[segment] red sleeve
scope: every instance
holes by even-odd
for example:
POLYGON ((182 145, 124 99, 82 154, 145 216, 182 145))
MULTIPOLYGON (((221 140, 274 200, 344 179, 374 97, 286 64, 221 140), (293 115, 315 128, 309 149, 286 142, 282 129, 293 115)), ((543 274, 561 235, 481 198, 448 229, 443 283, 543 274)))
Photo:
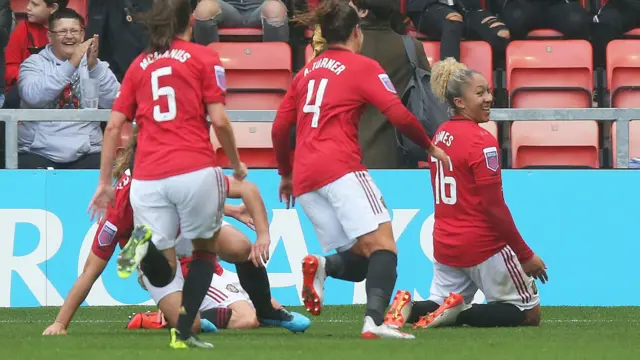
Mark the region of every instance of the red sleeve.
POLYGON ((272 142, 278 165, 278 171, 279 175, 284 176, 291 174, 292 170, 290 151, 290 134, 291 128, 295 125, 297 117, 297 104, 293 93, 295 88, 292 83, 278 109, 275 119, 272 126, 272 142))
POLYGON ((203 54, 203 58, 204 68, 202 74, 202 86, 203 100, 205 105, 208 104, 220 103, 225 104, 225 95, 227 87, 226 81, 225 70, 221 63, 218 55, 212 49, 207 49, 203 54))
POLYGON ((372 65, 363 69, 360 73, 361 82, 359 82, 362 95, 366 102, 371 104, 380 110, 396 129, 406 136, 413 142, 422 148, 426 149, 432 144, 426 132, 418 120, 401 102, 397 94, 396 90, 389 77, 377 63, 372 63, 372 65))
POLYGON ((533 252, 526 243, 519 232, 504 198, 502 187, 501 173, 497 142, 491 133, 482 133, 471 145, 469 157, 469 164, 472 170, 476 182, 479 186, 479 190, 482 198, 482 203, 494 228, 500 233, 500 237, 505 240, 517 256, 520 262, 524 262, 533 256, 533 252))
POLYGON ((116 194, 115 205, 108 209, 105 219, 101 221, 95 234, 92 246, 92 252, 101 259, 108 261, 114 253, 116 245, 120 244, 121 249, 127 243, 131 235, 133 228, 133 211, 129 200, 130 176, 126 173, 119 181, 116 187, 116 194))
POLYGON ((137 72, 130 67, 128 71, 126 72, 119 90, 116 96, 116 98, 112 106, 112 110, 117 111, 125 115, 131 122, 135 117, 137 106, 137 98, 136 100, 137 85, 136 76, 137 72))
POLYGON ((24 56, 26 51, 27 28, 26 23, 24 22, 17 26, 15 30, 11 33, 5 52, 5 81, 8 88, 12 86, 17 82, 19 74, 19 69, 21 64, 29 55, 24 56))

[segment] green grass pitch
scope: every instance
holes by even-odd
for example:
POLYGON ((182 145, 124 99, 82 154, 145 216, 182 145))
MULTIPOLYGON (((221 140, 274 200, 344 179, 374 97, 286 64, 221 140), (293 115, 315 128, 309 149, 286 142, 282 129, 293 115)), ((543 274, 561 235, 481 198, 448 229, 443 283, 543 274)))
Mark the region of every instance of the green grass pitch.
MULTIPOLYGON (((312 317, 312 327, 304 334, 292 334, 283 329, 269 328, 242 331, 226 330, 216 334, 204 334, 203 338, 214 343, 214 350, 173 350, 168 347, 168 330, 124 330, 128 316, 134 312, 152 310, 140 307, 81 307, 65 337, 45 337, 40 334, 55 318, 58 308, 30 308, 0 309, 0 360, 53 360, 80 359, 85 360, 172 359, 245 359, 250 360, 271 359, 275 360, 320 359, 338 360, 381 359, 426 359, 467 360, 486 359, 525 360, 530 359, 561 360, 613 359, 617 360, 640 359, 640 307, 543 307, 543 325, 538 328, 477 329, 467 328, 430 329, 417 331, 406 329, 416 334, 417 339, 412 341, 394 340, 363 340, 359 338, 363 310, 362 306, 327 306, 320 317, 312 317)), ((303 312, 301 308, 290 309, 303 312)))

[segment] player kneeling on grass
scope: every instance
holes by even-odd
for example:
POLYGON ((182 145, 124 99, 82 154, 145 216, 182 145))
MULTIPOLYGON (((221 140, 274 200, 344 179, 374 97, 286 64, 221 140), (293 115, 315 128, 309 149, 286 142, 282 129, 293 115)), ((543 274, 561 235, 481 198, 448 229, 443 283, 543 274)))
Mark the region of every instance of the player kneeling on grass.
POLYGON ((430 170, 435 202, 434 251, 434 274, 428 300, 411 303, 409 291, 399 291, 386 318, 400 328, 407 321, 414 324, 415 329, 452 325, 466 325, 484 327, 539 325, 541 317, 540 301, 535 279, 545 283, 548 279, 545 264, 527 245, 518 231, 503 196, 498 144, 494 136, 478 125, 489 121, 493 98, 487 81, 482 74, 467 68, 453 59, 449 58, 433 65, 431 82, 434 93, 447 102, 454 115, 437 130, 433 142, 450 156, 450 166, 443 166, 442 162, 432 159, 430 170), (486 295, 487 304, 468 305, 479 288, 486 295))
MULTIPOLYGON (((273 308, 271 301, 270 287, 266 270, 253 254, 257 253, 259 257, 268 257, 268 250, 270 242, 268 230, 268 221, 265 208, 256 186, 248 181, 240 182, 229 179, 229 197, 242 198, 248 207, 224 206, 225 215, 233 217, 255 228, 258 233, 258 238, 253 250, 249 241, 236 241, 237 238, 227 239, 221 235, 217 240, 216 248, 222 259, 235 263, 239 277, 245 288, 257 311, 271 315, 269 319, 261 318, 262 323, 272 325, 279 325, 293 331, 304 331, 310 324, 308 319, 297 313, 290 314, 282 308, 273 308), (255 263, 246 260, 251 257, 255 263), (274 319, 275 315, 280 316, 279 320, 274 319)), ((115 205, 109 208, 106 215, 100 222, 93 241, 92 250, 85 263, 83 271, 69 293, 55 321, 44 331, 44 335, 66 334, 66 330, 73 316, 81 304, 86 298, 92 286, 103 271, 114 252, 117 244, 124 248, 133 232, 133 212, 129 198, 134 153, 137 145, 137 127, 126 149, 118 154, 113 174, 119 179, 115 188, 115 205)), ((173 279, 170 273, 168 278, 161 276, 163 272, 148 271, 153 275, 152 282, 160 287, 170 284, 173 279)), ((146 257, 140 267, 153 268, 155 262, 165 266, 168 259, 161 255, 155 258, 146 257)), ((197 332, 201 329, 197 318, 192 329, 197 332)), ((180 306, 178 301, 175 309, 176 317, 180 306)), ((220 235, 230 232, 226 230, 220 235)))
MULTIPOLYGON (((241 285, 238 276, 217 265, 207 294, 200 307, 201 328, 211 332, 221 328, 246 329, 256 328, 260 326, 255 309, 248 295, 241 285)), ((134 314, 127 329, 147 328, 154 329, 166 326, 175 326, 182 296, 182 286, 184 282, 184 277, 188 273, 192 249, 189 242, 180 241, 176 249, 181 264, 172 282, 167 286, 160 288, 153 286, 141 271, 139 280, 142 287, 149 291, 154 301, 158 306, 162 315, 157 317, 155 314, 143 313, 134 314)), ((237 247, 250 248, 250 243, 246 236, 228 223, 224 222, 217 243, 222 248, 237 247)), ((282 325, 293 332, 306 330, 310 324, 309 319, 299 314, 294 313, 297 321, 282 325)), ((249 214, 239 214, 234 218, 242 219, 251 227, 249 214)), ((283 307, 272 297, 271 301, 273 308, 280 309, 283 307)))

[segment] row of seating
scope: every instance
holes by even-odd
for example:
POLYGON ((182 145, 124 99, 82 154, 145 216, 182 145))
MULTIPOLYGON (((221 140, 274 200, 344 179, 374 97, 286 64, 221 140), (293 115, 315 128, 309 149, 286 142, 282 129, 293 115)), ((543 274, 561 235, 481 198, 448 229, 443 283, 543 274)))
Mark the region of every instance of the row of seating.
MULTIPOLYGON (((591 45, 584 40, 513 41, 507 49, 506 90, 509 95, 509 105, 513 108, 588 108, 592 106, 594 83, 591 45)), ((290 48, 284 43, 216 43, 208 45, 219 53, 226 69, 229 92, 228 108, 240 110, 275 110, 291 80, 290 48)), ((512 168, 552 165, 600 167, 600 130, 597 121, 565 121, 559 120, 550 122, 518 121, 509 128, 512 168)), ((611 94, 611 103, 616 107, 640 107, 640 96, 636 84, 640 84, 640 59, 636 54, 640 53, 640 40, 616 40, 609 45, 607 68, 608 88, 611 94)), ((461 47, 461 61, 484 74, 493 86, 493 66, 490 46, 483 42, 465 41, 461 47)), ((422 42, 431 62, 438 58, 439 44, 435 42, 422 42)), ((236 125, 254 130, 248 141, 256 140, 265 125, 236 125)), ((487 127, 497 138, 498 125, 490 122, 487 127)), ((633 145, 630 150, 630 157, 640 156, 633 145)), ((306 53, 308 61, 313 51, 308 46, 306 53)), ((611 131, 610 142, 615 143, 615 131, 611 131)), ((635 136, 636 125, 632 124, 632 140, 635 136)), ((615 164, 615 150, 611 158, 615 164)))

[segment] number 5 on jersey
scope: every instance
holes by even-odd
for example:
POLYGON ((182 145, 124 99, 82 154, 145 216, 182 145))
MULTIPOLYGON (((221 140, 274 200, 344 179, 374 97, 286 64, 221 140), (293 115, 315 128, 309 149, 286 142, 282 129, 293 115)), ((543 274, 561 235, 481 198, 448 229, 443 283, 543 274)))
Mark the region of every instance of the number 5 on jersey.
POLYGON ((173 87, 169 86, 159 87, 159 79, 164 76, 172 75, 172 68, 169 66, 157 69, 151 73, 152 94, 154 102, 158 101, 162 95, 166 97, 167 107, 167 111, 163 112, 160 105, 154 105, 153 114, 154 120, 160 122, 175 120, 177 113, 176 94, 173 87))
MULTIPOLYGON (((443 163, 435 158, 431 156, 431 160, 435 165, 435 172, 436 170, 435 179, 435 203, 440 205, 441 198, 443 203, 449 205, 453 205, 457 203, 456 181, 453 176, 445 176, 444 172, 443 163)), ((451 161, 450 164, 449 171, 453 174, 453 165, 451 161)))
POLYGON ((310 80, 308 84, 307 94, 305 104, 303 108, 303 113, 312 113, 313 115, 311 126, 313 128, 317 128, 320 116, 321 106, 326 88, 329 79, 324 78, 320 80, 320 82, 317 91, 315 95, 315 100, 313 105, 309 104, 312 98, 315 88, 315 80, 310 80))

